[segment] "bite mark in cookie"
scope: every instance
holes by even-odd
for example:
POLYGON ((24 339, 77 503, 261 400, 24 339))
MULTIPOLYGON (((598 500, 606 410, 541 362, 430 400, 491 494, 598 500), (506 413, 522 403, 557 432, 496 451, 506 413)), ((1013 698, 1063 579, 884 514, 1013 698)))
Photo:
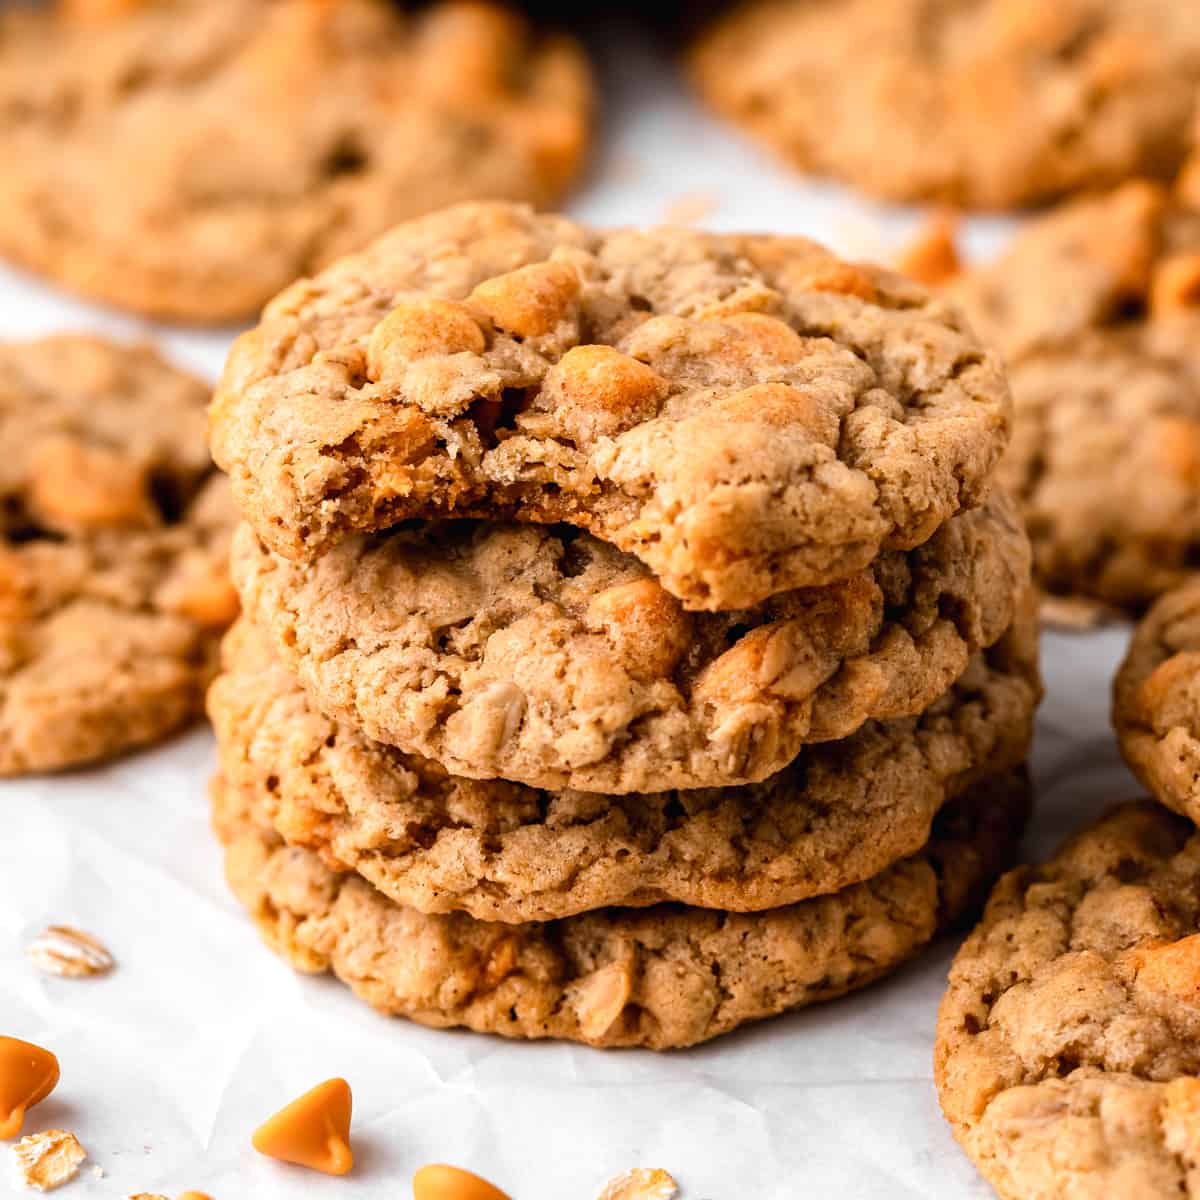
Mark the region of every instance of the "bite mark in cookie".
POLYGON ((887 271, 845 264, 805 239, 709 234, 680 229, 593 231, 565 219, 495 204, 462 206, 398 227, 368 249, 281 293, 230 354, 212 409, 213 454, 231 474, 239 506, 267 546, 292 559, 312 558, 354 533, 378 531, 412 518, 468 517, 577 525, 635 556, 690 610, 745 608, 783 590, 832 582, 860 570, 882 550, 917 547, 953 514, 980 505, 1008 434, 1009 396, 998 362, 963 328, 953 308, 887 271))

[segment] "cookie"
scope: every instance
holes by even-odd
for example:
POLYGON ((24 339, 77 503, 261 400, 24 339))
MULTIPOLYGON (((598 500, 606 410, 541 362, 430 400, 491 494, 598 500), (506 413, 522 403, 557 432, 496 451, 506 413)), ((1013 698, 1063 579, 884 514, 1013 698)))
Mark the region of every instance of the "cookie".
POLYGON ((761 785, 617 796, 574 791, 547 792, 500 780, 474 781, 450 775, 430 760, 388 749, 317 713, 260 631, 242 620, 225 642, 222 672, 208 694, 222 774, 261 824, 270 824, 292 844, 316 851, 332 870, 355 870, 395 902, 426 912, 464 911, 477 918, 513 922, 559 918, 607 905, 644 906, 667 900, 745 912, 779 906, 861 882, 922 847, 939 809, 982 778, 1018 766, 1028 753, 1038 693, 1035 623, 1028 617, 994 649, 976 658, 956 686, 921 717, 867 725, 848 740, 808 749, 792 765, 761 785))
POLYGON ((965 669, 972 653, 995 642, 1010 625, 1030 579, 1028 542, 1009 500, 997 493, 984 508, 955 517, 914 552, 884 551, 871 565, 841 583, 778 595, 752 608, 724 613, 688 613, 629 555, 572 528, 463 522, 348 538, 309 565, 266 551, 247 525, 234 536, 233 575, 247 612, 267 632, 322 711, 380 741, 435 760, 457 775, 617 793, 757 782, 790 763, 805 744, 849 736, 867 720, 913 717, 933 704, 965 669))
POLYGON ((1018 771, 981 784, 940 816, 929 844, 916 855, 845 891, 764 913, 738 914, 667 905, 643 910, 607 909, 550 923, 514 925, 478 921, 464 914, 426 915, 394 904, 357 875, 332 873, 313 852, 286 847, 274 833, 253 823, 242 806, 241 793, 218 780, 214 788, 215 822, 227 849, 227 880, 273 950, 303 972, 332 971, 374 1008, 436 1027, 459 1026, 510 1037, 567 1039, 602 1046, 683 1047, 710 1039, 739 1025, 846 993, 889 973, 980 901, 988 882, 1010 857, 1029 810, 1029 789, 1018 771))
POLYGON ((956 956, 938 1019, 934 1071, 941 1105, 959 1141, 1001 1197, 1016 1200, 1120 1197, 1124 1200, 1195 1196, 1200 1169, 1200 932, 1200 840, 1191 824, 1148 802, 1117 808, 1042 866, 1018 868, 999 882, 981 922, 956 956))
POLYGON ((1059 599, 1082 598, 1135 613, 1194 572, 1200 549, 1200 231, 1200 187, 1193 198, 1181 184, 1172 195, 1156 185, 1138 182, 1074 204, 1031 222, 997 261, 967 274, 949 290, 983 338, 1006 354, 1016 409, 1013 439, 998 476, 1019 502, 1033 542, 1036 576, 1047 592, 1059 599))
POLYGON ((1122 753, 1133 772, 1158 800, 1200 824, 1200 580, 1195 580, 1162 597, 1137 627, 1115 681, 1113 715, 1122 753))
POLYGON ((548 205, 560 198, 581 167, 590 136, 591 80, 581 49, 565 37, 536 35, 516 14, 500 6, 445 0, 414 14, 384 0, 64 0, 39 6, 20 0, 0 12, 0 254, 95 299, 161 318, 213 323, 248 316, 291 281, 368 242, 397 221, 464 200, 494 198, 548 205))
POLYGON ((928 539, 947 518, 982 501, 1007 436, 1010 402, 1000 364, 964 329, 954 308, 888 271, 845 264, 805 239, 722 235, 682 229, 596 231, 515 205, 464 205, 398 227, 365 251, 282 293, 232 351, 211 412, 214 457, 231 474, 237 503, 267 546, 289 558, 312 558, 352 533, 378 531, 412 518, 471 517, 573 525, 637 556, 689 610, 725 610, 751 606, 778 592, 830 582, 860 570, 884 548, 909 549, 928 539))
POLYGON ((1187 128, 1200 82, 1200 30, 1188 5, 1172 0, 947 0, 831 0, 752 0, 733 7, 699 38, 690 52, 690 73, 701 95, 720 112, 801 168, 839 178, 889 200, 946 202, 973 208, 1008 208, 1038 203, 1081 189, 1112 185, 1134 175, 1168 176, 1187 152, 1187 128))
POLYGON ((160 739, 201 713, 204 689, 215 665, 217 638, 238 611, 226 564, 233 514, 226 481, 213 471, 203 440, 208 387, 163 361, 150 348, 121 346, 92 338, 67 336, 0 346, 0 775, 50 770, 102 759, 160 739))

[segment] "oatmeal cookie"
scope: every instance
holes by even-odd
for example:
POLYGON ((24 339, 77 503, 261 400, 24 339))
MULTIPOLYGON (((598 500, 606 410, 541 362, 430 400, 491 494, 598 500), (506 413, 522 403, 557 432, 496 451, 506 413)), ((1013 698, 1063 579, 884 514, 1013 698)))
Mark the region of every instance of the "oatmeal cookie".
POLYGON ((806 750, 792 765, 763 784, 625 796, 543 791, 500 780, 476 781, 453 776, 429 760, 388 749, 317 713, 259 631, 243 620, 225 641, 222 672, 208 695, 222 773, 260 823, 270 823, 289 843, 315 851, 332 870, 355 870, 397 903, 429 913, 463 911, 482 919, 515 922, 563 917, 607 905, 644 906, 666 900, 741 912, 776 907, 858 883, 922 847, 942 806, 978 781, 1025 761, 1038 693, 1034 623, 1028 616, 1004 641, 974 661, 958 684, 922 716, 884 724, 873 722, 845 741, 806 750))
POLYGON ((472 517, 574 525, 638 557, 689 610, 726 610, 754 605, 777 592, 836 581, 861 569, 883 549, 909 549, 927 540, 946 519, 983 501, 1008 434, 1010 399, 1000 363, 965 330, 953 306, 889 271, 846 264, 806 239, 712 234, 682 229, 597 231, 517 206, 475 203, 400 226, 364 251, 287 290, 266 308, 262 323, 235 343, 214 400, 211 429, 215 458, 231 474, 237 503, 266 545, 289 558, 311 558, 354 532, 373 532, 412 518, 472 517))
POLYGON ((1081 189, 1111 185, 1135 175, 1169 176, 1187 154, 1187 128, 1200 84, 1200 30, 1190 5, 1169 0, 751 0, 733 7, 699 38, 690 52, 691 76, 702 95, 719 111, 802 168, 838 177, 889 200, 938 201, 976 208, 1008 208, 1038 203, 1081 189))
POLYGON ((0 775, 49 770, 97 760, 158 740, 201 712, 204 688, 212 674, 218 636, 238 611, 226 564, 233 513, 226 480, 215 474, 203 443, 207 386, 164 362, 149 348, 119 346, 93 338, 68 336, 0 346, 0 775))
POLYGON ((989 1182, 1005 1200, 1152 1200, 1200 1195, 1200 839, 1192 825, 1150 802, 1119 807, 1072 841, 1047 865, 1017 868, 998 883, 979 926, 956 956, 937 1026, 935 1074, 941 1104, 956 1136, 989 1182))
POLYGON ((993 644, 1010 625, 1029 584, 1029 544, 1009 500, 997 492, 982 509, 956 516, 914 552, 884 551, 871 565, 838 584, 780 594, 752 608, 721 613, 689 613, 652 578, 637 559, 572 528, 459 522, 349 538, 308 565, 266 551, 248 526, 234 536, 233 575, 245 606, 323 711, 377 740, 435 760, 457 775, 617 793, 757 782, 788 764, 805 744, 844 738, 868 720, 905 718, 924 711, 951 686, 976 651, 993 644))
POLYGON ((0 253, 88 296, 161 318, 209 322, 246 317, 291 281, 361 246, 398 220, 468 199, 510 199, 545 205, 558 200, 581 166, 589 138, 591 75, 578 47, 567 38, 536 35, 513 11, 489 4, 447 0, 414 13, 384 0, 63 0, 41 5, 19 0, 0 9, 0 253))
POLYGON ((357 875, 332 873, 312 852, 289 847, 246 814, 239 790, 215 781, 214 820, 227 849, 226 877, 272 949, 302 972, 332 971, 374 1008, 433 1026, 460 1026, 514 1038, 559 1038, 603 1046, 684 1047, 713 1038, 739 1025, 844 994, 884 976, 979 903, 989 882, 1010 857, 1029 812, 1029 788, 1017 771, 980 784, 940 815, 928 846, 865 883, 793 906, 761 913, 737 914, 668 905, 642 910, 607 909, 548 923, 514 925, 479 921, 463 914, 428 915, 394 904, 357 875))
POLYGON ((1185 176, 1173 193, 1142 181, 1068 206, 1030 223, 998 261, 968 273, 949 289, 984 340, 1002 350, 1008 360, 1016 412, 1012 441, 998 476, 1021 506, 1034 547, 1035 572, 1043 588, 1055 598, 1080 598, 1134 612, 1195 571, 1200 554, 1200 188, 1189 189, 1185 176))
POLYGON ((1137 627, 1115 682, 1113 716, 1123 755, 1133 772, 1158 800, 1200 824, 1200 579, 1188 583, 1162 597, 1137 627))

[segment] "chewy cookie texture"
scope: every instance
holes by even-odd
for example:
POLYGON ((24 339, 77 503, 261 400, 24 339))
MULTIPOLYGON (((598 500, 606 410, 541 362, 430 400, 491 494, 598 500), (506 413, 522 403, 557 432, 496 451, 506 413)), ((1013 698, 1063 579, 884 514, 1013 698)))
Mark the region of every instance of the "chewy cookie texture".
POLYGON ((780 592, 835 581, 863 568, 883 549, 912 549, 959 511, 979 505, 1007 436, 1011 402, 999 363, 965 330, 952 306, 890 272, 846 264, 804 239, 707 234, 684 230, 598 232, 517 206, 475 203, 401 225, 365 251, 289 288, 267 306, 260 326, 238 339, 211 408, 214 456, 230 474, 238 505, 265 544, 291 559, 314 556, 354 533, 382 530, 409 518, 477 517, 575 525, 639 558, 688 610, 726 610, 750 606, 780 592))
POLYGON ((842 742, 807 749, 790 765, 763 784, 623 796, 541 791, 500 780, 476 781, 453 776, 433 762, 373 743, 354 728, 322 717, 274 656, 265 636, 243 620, 223 647, 223 670, 208 695, 225 787, 239 790, 246 811, 294 845, 314 850, 332 870, 354 871, 396 902, 431 914, 460 910, 480 918, 512 922, 558 918, 613 904, 644 906, 668 899, 711 908, 745 911, 777 907, 860 882, 923 847, 938 812, 983 778, 1019 766, 1027 754, 1038 693, 1035 625, 1029 614, 994 649, 974 660, 956 686, 919 716, 886 724, 872 723, 842 742))
POLYGON ((1200 838, 1191 824, 1149 802, 1119 808, 1073 840, 1047 865, 1018 868, 998 883, 981 924, 957 953, 939 1016, 934 1068, 941 1104, 960 1142, 1004 1200, 1060 1197, 1135 1200, 1194 1195, 1200 1162, 1200 891, 1200 838))
POLYGON ((1176 169, 1188 150, 1188 127, 1200 81, 1200 30, 1192 5, 1174 0, 938 0, 752 0, 732 6, 699 38, 690 53, 690 70, 699 91, 714 107, 802 168, 834 176, 889 199, 937 201, 975 208, 1006 208, 1040 203, 1071 192, 1114 184, 1135 175, 1166 177, 1176 169))
POLYGON ((996 492, 982 508, 954 517, 916 551, 884 551, 867 567, 835 585, 778 594, 752 608, 720 613, 688 613, 632 556, 568 527, 463 522, 348 538, 311 563, 295 563, 264 548, 248 526, 235 538, 234 577, 246 609, 326 713, 373 738, 437 761, 456 775, 515 780, 542 787, 626 793, 756 782, 787 766, 806 745, 850 736, 866 721, 913 717, 935 704, 967 666, 972 654, 993 644, 1013 621, 1029 579, 1029 544, 1008 499, 996 492))
POLYGON ((92 338, 67 336, 0 346, 0 755, 0 774, 57 769, 103 758, 155 741, 199 714, 213 668, 218 636, 238 612, 226 565, 233 514, 225 481, 215 474, 203 443, 207 388, 143 347, 123 347, 92 338))
POLYGON ((245 810, 240 793, 218 778, 213 788, 215 825, 227 848, 226 868, 230 885, 274 950, 301 971, 331 971, 379 1010, 438 1027, 462 1026, 509 1037, 566 1039, 601 1046, 684 1047, 709 1039, 747 1022, 843 994, 887 974, 979 901, 989 881, 1011 853, 1029 812, 1028 785, 1019 773, 983 783, 943 813, 926 848, 863 884, 793 906, 750 915, 666 905, 645 910, 605 909, 560 921, 525 926, 477 921, 461 913, 432 916, 395 905, 355 874, 335 874, 310 852, 285 846, 269 826, 258 826, 245 810))
POLYGON ((467 199, 503 198, 545 205, 558 200, 579 171, 590 137, 591 79, 580 49, 568 38, 540 35, 506 7, 449 0, 412 10, 383 0, 63 0, 44 4, 15 0, 0 10, 0 253, 90 297, 158 317, 210 323, 248 316, 289 282, 364 244, 398 220, 467 199))
POLYGON ((1141 181, 1061 208, 1031 222, 997 261, 968 273, 948 287, 982 338, 1005 353, 1015 406, 1014 436, 998 475, 1023 512, 1034 547, 1035 574, 1048 593, 1137 612, 1195 571, 1200 551, 1200 192, 1200 158, 1182 173, 1172 189, 1141 181))

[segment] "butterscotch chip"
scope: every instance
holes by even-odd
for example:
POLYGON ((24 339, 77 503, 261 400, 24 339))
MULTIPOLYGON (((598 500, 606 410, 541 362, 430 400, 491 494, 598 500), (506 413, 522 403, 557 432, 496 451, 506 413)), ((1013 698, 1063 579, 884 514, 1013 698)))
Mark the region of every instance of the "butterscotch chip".
POLYGON ((1159 801, 1200 823, 1200 581, 1193 581, 1164 595, 1137 627, 1114 683, 1113 719, 1124 758, 1137 777, 1159 801))
POLYGON ((345 1079, 333 1078, 315 1086, 277 1112, 255 1131, 252 1141, 254 1148, 264 1155, 331 1175, 342 1176, 353 1168, 353 1155, 350 1144, 352 1101, 351 1089, 345 1079))
POLYGON ((967 273, 948 288, 983 338, 1006 353, 1016 408, 1013 438, 998 475, 1021 507, 1034 544, 1035 576, 1052 597, 1081 598, 1135 613, 1193 573, 1200 544, 1200 274, 1200 214, 1187 211, 1155 185, 1132 183, 1112 192, 1071 204, 1029 223, 996 262, 967 273))
POLYGON ((957 246, 958 218, 953 212, 942 212, 935 215, 913 241, 904 250, 896 266, 904 274, 930 287, 943 286, 960 274, 964 267, 957 246))
POLYGON ((154 0, 87 0, 41 5, 19 0, 0 9, 0 153, 8 165, 0 178, 0 253, 88 296, 162 318, 212 322, 248 316, 286 284, 361 246, 395 222, 465 200, 497 198, 547 205, 560 199, 584 163, 591 136, 592 78, 582 50, 569 37, 536 30, 506 5, 446 0, 413 11, 383 0, 154 0))
POLYGON ((934 1064, 939 1098, 955 1135, 1000 1196, 1018 1200, 1033 1196, 1127 1197, 1131 1200, 1190 1195, 1200 1159, 1197 1125, 1200 1064, 1200 892, 1200 837, 1189 823, 1148 801, 1115 809, 1041 866, 1018 868, 998 883, 983 919, 955 959, 939 1015, 934 1064))
POLYGON ((696 88, 714 108, 800 168, 840 178, 890 200, 937 202, 984 209, 1027 206, 1139 175, 1168 176, 1184 159, 1200 73, 1200 34, 1189 8, 1172 0, 961 0, 931 5, 922 0, 836 0, 816 5, 803 0, 752 0, 725 10, 691 47, 689 65, 696 88))
POLYGON ((758 782, 786 766, 805 745, 847 736, 868 720, 912 717, 936 701, 966 667, 972 655, 995 642, 1010 624, 1028 584, 1029 546, 1007 498, 996 492, 983 508, 953 518, 916 551, 884 551, 865 569, 834 585, 779 594, 749 609, 689 614, 635 559, 592 537, 540 526, 460 522, 347 539, 308 565, 266 550, 247 526, 234 537, 233 572, 247 611, 325 713, 381 742, 435 760, 457 775, 515 780, 541 787, 625 793, 758 782))
POLYGON ((978 903, 989 881, 1010 856, 1028 811, 1028 787, 1019 774, 998 777, 976 787, 938 816, 932 839, 922 850, 862 884, 789 907, 749 915, 672 905, 643 910, 604 909, 558 921, 523 926, 479 921, 463 914, 425 915, 390 901, 357 874, 332 873, 312 852, 284 846, 269 824, 249 815, 242 790, 219 779, 214 786, 214 822, 227 847, 227 878, 271 947, 301 971, 333 971, 374 1008, 433 1026, 460 1026, 510 1037, 567 1039, 602 1046, 682 1047, 713 1038, 744 1023, 848 992, 889 972, 978 903), (497 981, 487 973, 494 945, 516 941, 514 966, 497 981))
POLYGON ((11 1148, 19 1177, 27 1187, 44 1192, 56 1189, 74 1178, 88 1154, 74 1134, 63 1130, 50 1130, 23 1138, 11 1148))
POLYGON ((0 716, 0 775, 49 770, 104 758, 158 740, 198 715, 211 671, 217 637, 236 615, 237 603, 228 578, 227 556, 233 513, 225 481, 215 473, 204 445, 206 386, 171 366, 147 347, 125 347, 93 338, 66 336, 0 346, 0 716))
MULTIPOLYGON (((760 785, 613 796, 571 790, 551 793, 501 780, 475 781, 449 774, 429 760, 385 748, 348 725, 321 717, 258 631, 243 621, 230 633, 223 651, 224 669, 208 694, 222 771, 248 810, 294 845, 314 851, 332 868, 356 871, 398 903, 426 912, 464 911, 481 918, 509 922, 559 918, 609 904, 644 906, 666 900, 740 911, 765 909, 849 886, 920 848, 939 809, 982 776, 1019 764, 1028 751, 1037 696, 1032 612, 1010 636, 972 662, 958 683, 919 717, 867 725, 848 739, 806 749, 786 768, 760 785)), ((503 940, 489 950, 484 977, 500 980, 513 970, 514 944, 503 940)))
POLYGON ((923 543, 951 516, 981 504, 1008 435, 1009 397, 998 363, 967 331, 953 307, 883 269, 844 263, 806 239, 712 234, 682 229, 598 231, 510 204, 463 205, 399 226, 363 252, 280 294, 231 352, 211 410, 214 455, 232 476, 237 503, 264 543, 286 558, 310 560, 356 533, 376 532, 413 518, 471 517, 571 524, 637 557, 691 611, 748 607, 782 591, 832 582, 860 570, 883 549, 908 549, 923 543), (456 317, 431 323, 433 337, 453 334, 453 347, 431 355, 424 336, 393 338, 389 310, 452 309, 456 317), (749 389, 768 386, 797 393, 790 408, 781 390, 756 419, 749 389), (404 419, 424 432, 390 447, 384 434, 404 419))

